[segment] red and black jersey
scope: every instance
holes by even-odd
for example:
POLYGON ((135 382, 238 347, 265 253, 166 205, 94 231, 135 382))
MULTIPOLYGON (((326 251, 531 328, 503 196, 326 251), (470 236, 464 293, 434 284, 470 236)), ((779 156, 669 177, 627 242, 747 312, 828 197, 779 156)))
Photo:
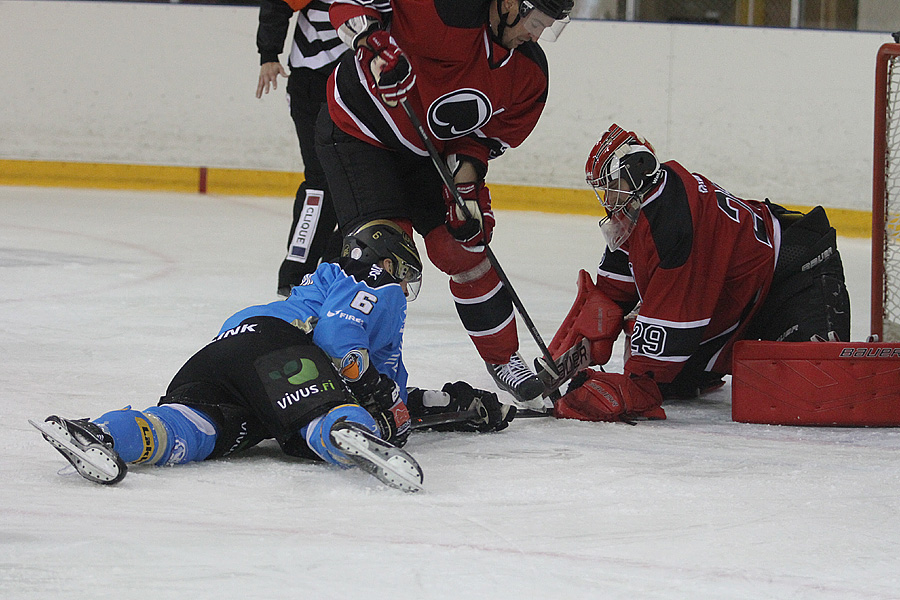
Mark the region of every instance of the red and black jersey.
MULTIPOLYGON (((548 82, 546 57, 537 43, 527 42, 511 51, 495 42, 488 24, 489 0, 390 0, 390 11, 380 2, 377 11, 370 0, 336 0, 330 10, 333 26, 337 28, 350 17, 367 14, 389 24, 389 31, 406 55, 416 76, 416 84, 408 98, 411 105, 429 129, 441 155, 458 154, 469 156, 486 165, 487 161, 522 143, 534 128, 545 104, 548 82)), ((372 52, 360 47, 355 56, 349 53, 339 63, 329 82, 328 101, 331 117, 340 129, 360 139, 387 148, 410 151, 426 157, 428 153, 401 106, 390 108, 379 100, 375 83, 369 69, 372 52)))
POLYGON ((644 199, 635 229, 619 250, 606 253, 598 269, 598 286, 614 300, 622 304, 641 302, 631 341, 631 356, 625 363, 625 373, 641 374, 651 372, 659 383, 671 382, 689 359, 714 372, 731 373, 732 348, 765 298, 771 284, 780 242, 780 227, 764 203, 735 197, 702 175, 690 173, 675 161, 663 163, 664 178, 661 184, 644 199))

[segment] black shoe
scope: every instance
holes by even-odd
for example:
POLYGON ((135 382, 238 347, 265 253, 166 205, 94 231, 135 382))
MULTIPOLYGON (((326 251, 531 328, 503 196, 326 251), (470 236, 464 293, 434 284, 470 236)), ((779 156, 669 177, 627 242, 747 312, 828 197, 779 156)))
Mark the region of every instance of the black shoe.
MULTIPOLYGON (((538 377, 527 365, 519 354, 514 353, 507 364, 496 364, 486 363, 487 368, 499 388, 511 394, 521 404, 527 408, 535 408, 532 401, 539 400, 544 390, 544 385, 538 377)), ((541 407, 544 402, 540 401, 541 407)))
POLYGON ((372 475, 387 485, 408 492, 415 492, 422 489, 423 471, 413 457, 403 450, 379 438, 355 423, 344 421, 340 421, 333 426, 330 433, 331 440, 347 457, 363 470, 372 475))
POLYGON ((117 483, 123 479, 127 472, 127 467, 113 447, 113 439, 97 425, 86 419, 68 420, 55 416, 50 416, 44 422, 39 424, 29 420, 32 425, 42 433, 44 438, 66 458, 81 476, 95 483, 110 485, 117 483))

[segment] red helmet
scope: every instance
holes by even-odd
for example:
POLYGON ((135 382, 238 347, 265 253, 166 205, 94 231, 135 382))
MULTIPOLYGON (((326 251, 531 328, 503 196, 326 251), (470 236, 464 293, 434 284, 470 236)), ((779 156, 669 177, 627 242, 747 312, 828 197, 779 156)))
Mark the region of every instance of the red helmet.
POLYGON ((653 146, 640 136, 613 124, 604 134, 591 151, 585 166, 586 181, 592 186, 601 204, 609 216, 600 223, 610 249, 615 250, 627 239, 637 221, 643 196, 661 180, 663 174, 653 146))
POLYGON ((624 178, 634 192, 645 192, 658 182, 660 165, 652 145, 634 132, 626 131, 613 123, 592 150, 588 158, 585 169, 587 182, 594 188, 606 188, 617 179, 624 178))

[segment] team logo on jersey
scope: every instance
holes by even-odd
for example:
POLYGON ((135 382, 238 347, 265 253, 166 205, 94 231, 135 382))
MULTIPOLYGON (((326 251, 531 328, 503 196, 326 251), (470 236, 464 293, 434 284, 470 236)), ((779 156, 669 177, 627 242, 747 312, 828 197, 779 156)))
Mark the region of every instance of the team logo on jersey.
POLYGON ((301 358, 300 361, 291 360, 284 364, 280 371, 271 371, 268 376, 273 380, 277 380, 285 376, 290 384, 294 385, 300 385, 319 377, 319 372, 315 362, 307 358, 301 358))
POLYGON ((485 125, 491 117, 493 110, 489 98, 479 90, 468 88, 453 91, 438 98, 429 107, 427 117, 428 125, 437 139, 448 140, 460 137, 470 133, 485 125))
POLYGON ((339 370, 340 374, 345 381, 355 382, 360 378, 367 369, 369 364, 368 353, 365 349, 355 349, 348 352, 340 361, 339 370))

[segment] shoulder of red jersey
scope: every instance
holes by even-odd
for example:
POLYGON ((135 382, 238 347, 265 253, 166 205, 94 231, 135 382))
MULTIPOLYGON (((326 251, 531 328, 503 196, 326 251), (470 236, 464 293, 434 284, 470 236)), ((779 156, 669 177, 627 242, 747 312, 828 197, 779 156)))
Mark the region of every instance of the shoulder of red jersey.
POLYGON ((693 244, 694 228, 690 202, 687 189, 681 175, 669 162, 662 164, 665 174, 662 185, 645 200, 640 212, 647 221, 660 263, 660 268, 668 269, 681 267, 689 259, 693 244))
POLYGON ((492 0, 434 0, 435 8, 443 23, 450 27, 463 28, 480 28, 487 22, 489 6, 492 0))

